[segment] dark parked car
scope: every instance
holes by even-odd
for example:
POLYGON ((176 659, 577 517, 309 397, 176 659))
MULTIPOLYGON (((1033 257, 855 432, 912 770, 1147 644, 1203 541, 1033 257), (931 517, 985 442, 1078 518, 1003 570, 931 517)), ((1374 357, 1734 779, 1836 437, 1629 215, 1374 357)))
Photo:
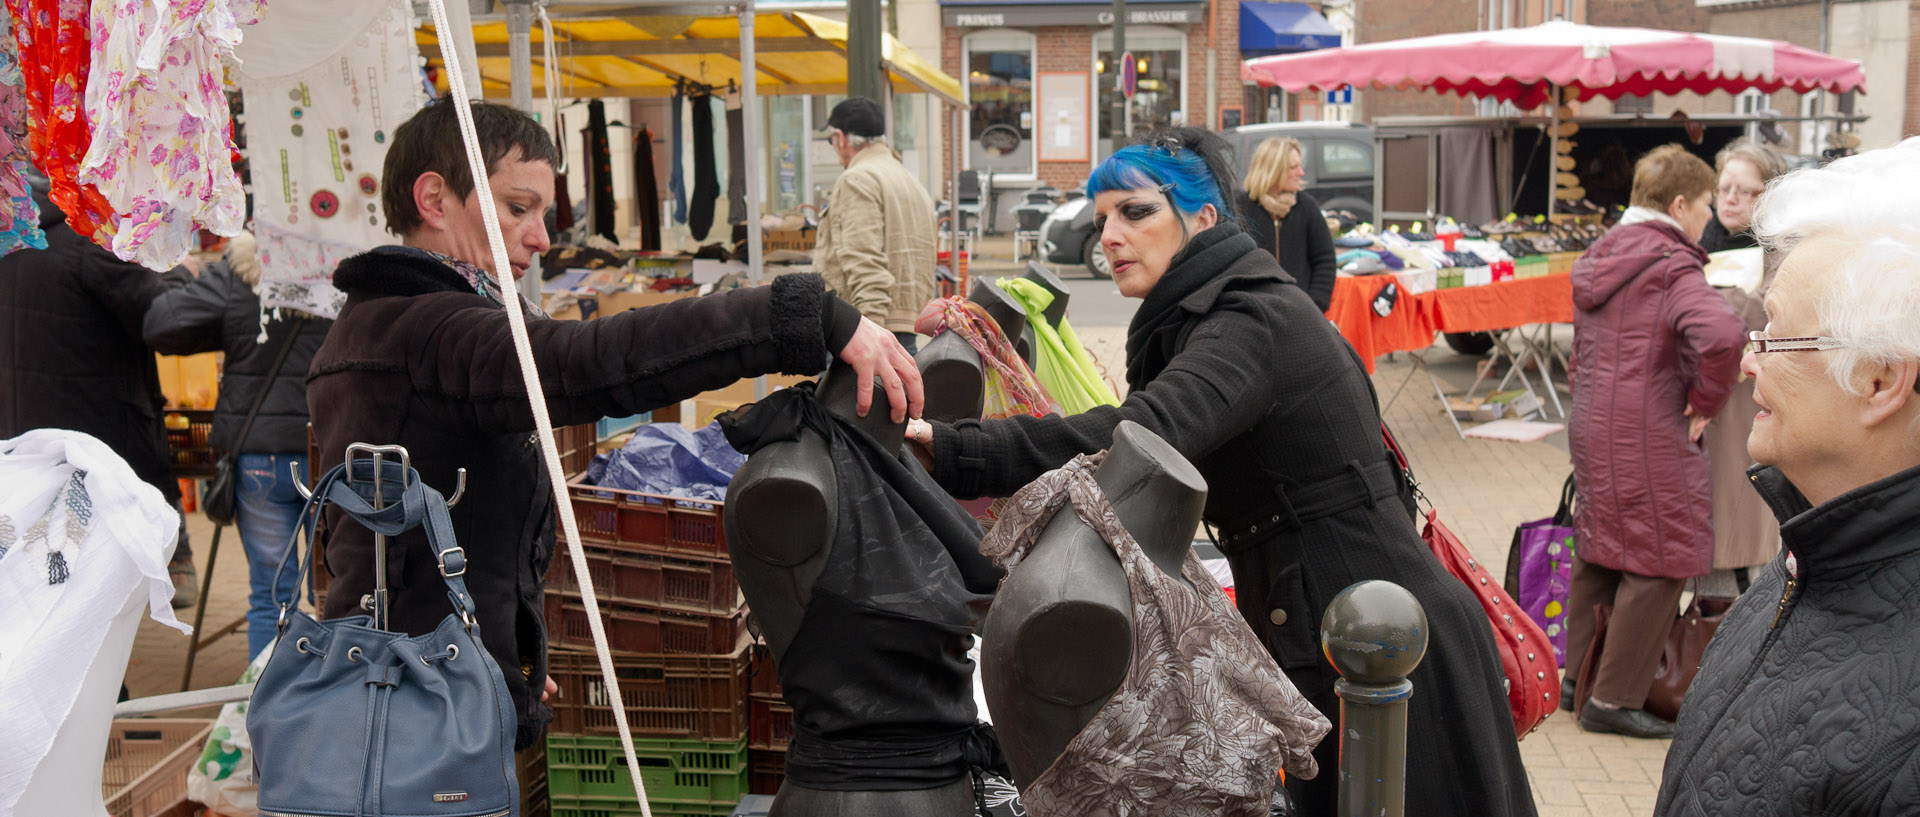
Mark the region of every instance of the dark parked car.
MULTIPOLYGON (((1347 123, 1297 122, 1248 125, 1222 133, 1236 151, 1236 172, 1243 179, 1253 150, 1265 138, 1288 137, 1300 140, 1305 168, 1304 189, 1321 203, 1323 210, 1348 210, 1360 221, 1371 221, 1373 213, 1374 144, 1372 127, 1347 123)), ((1041 228, 1041 254, 1047 263, 1061 265, 1083 265, 1096 277, 1110 277, 1111 271, 1093 231, 1093 207, 1090 199, 1079 198, 1056 207, 1041 228)))

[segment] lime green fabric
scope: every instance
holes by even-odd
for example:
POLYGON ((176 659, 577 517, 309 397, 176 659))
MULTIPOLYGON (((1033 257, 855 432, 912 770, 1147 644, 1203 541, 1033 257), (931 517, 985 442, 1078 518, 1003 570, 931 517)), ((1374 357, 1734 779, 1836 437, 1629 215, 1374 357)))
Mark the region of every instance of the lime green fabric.
POLYGON ((1062 320, 1057 330, 1046 322, 1044 312, 1052 304, 1053 294, 1038 283, 1021 278, 1001 278, 996 282, 1022 305, 1035 332, 1038 348, 1036 352, 1036 374, 1041 383, 1069 415, 1081 413, 1102 405, 1118 406, 1120 402, 1090 355, 1080 343, 1066 320, 1062 320))

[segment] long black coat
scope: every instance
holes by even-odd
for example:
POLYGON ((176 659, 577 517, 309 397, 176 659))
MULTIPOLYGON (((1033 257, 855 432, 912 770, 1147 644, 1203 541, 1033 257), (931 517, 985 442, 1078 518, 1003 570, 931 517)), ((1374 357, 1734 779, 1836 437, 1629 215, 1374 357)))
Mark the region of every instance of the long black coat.
MULTIPOLYGON (((1106 450, 1121 419, 1140 423, 1194 462, 1208 482, 1207 521, 1221 529, 1221 547, 1229 553, 1240 611, 1296 686, 1335 724, 1340 716, 1332 685, 1338 675, 1319 651, 1319 622, 1333 596, 1362 579, 1389 579, 1420 599, 1432 631, 1425 661, 1415 669, 1407 729, 1407 801, 1422 815, 1532 815, 1534 809, 1500 678, 1500 653, 1479 603, 1428 552, 1400 500, 1400 485, 1386 462, 1376 396, 1361 362, 1288 275, 1232 221, 1196 236, 1146 298, 1127 332, 1127 402, 1073 416, 966 422, 935 430, 935 477, 957 496, 1006 495, 1077 454, 1106 450)), ((1313 781, 1287 781, 1308 814, 1333 813, 1339 741, 1331 737, 1314 751, 1322 770, 1313 781)))
POLYGON ((181 495, 173 472, 162 417, 164 402, 154 353, 141 338, 141 322, 150 302, 165 289, 158 273, 124 261, 72 230, 59 210, 37 193, 47 244, 46 250, 22 249, 0 258, 0 440, 35 428, 57 428, 81 431, 97 438, 128 462, 138 476, 174 501, 181 495))
POLYGON ((1782 550, 1728 613, 1708 647, 1686 697, 1666 762, 1655 814, 1677 817, 1823 815, 1830 817, 1912 814, 1920 807, 1920 589, 1920 467, 1854 489, 1815 508, 1774 468, 1755 466, 1748 475, 1781 521, 1782 550))
MULTIPOLYGON (((457 468, 467 468, 467 493, 451 513, 452 529, 468 560, 466 583, 476 605, 483 642, 503 671, 519 716, 518 748, 537 740, 552 715, 538 700, 547 671, 542 586, 555 541, 552 495, 504 310, 476 293, 456 271, 417 252, 382 247, 342 262, 333 279, 348 299, 311 366, 307 394, 323 468, 332 468, 352 442, 403 445, 426 483, 451 493, 457 468)), ((858 312, 826 295, 819 276, 790 274, 763 286, 666 304, 586 321, 529 320, 527 328, 553 425, 569 425, 656 409, 747 377, 777 372, 807 374, 821 371, 858 325, 858 312)), ((413 634, 429 632, 452 610, 442 579, 423 535, 417 530, 389 540, 390 627, 413 634)), ((372 533, 333 512, 321 551, 332 576, 324 612, 327 617, 355 616, 360 597, 374 589, 372 533)))
POLYGON ((330 320, 290 315, 267 322, 265 342, 261 342, 260 299, 225 260, 207 266, 198 277, 157 297, 144 318, 142 329, 145 340, 160 354, 181 355, 223 350, 225 356, 209 445, 221 450, 235 450, 248 412, 263 387, 269 388, 242 450, 249 453, 306 454, 308 414, 305 375, 331 324, 330 320), (296 335, 279 370, 269 372, 289 334, 296 335))
MULTIPOLYGON (((1335 594, 1362 579, 1386 579, 1408 589, 1424 606, 1432 634, 1426 657, 1412 675, 1406 798, 1422 816, 1500 817, 1535 813, 1518 752, 1492 630, 1476 599, 1432 557, 1416 533, 1386 459, 1375 395, 1360 360, 1290 278, 1231 221, 1197 236, 1146 298, 1129 329, 1127 375, 1131 391, 1123 404, 1065 418, 1016 418, 935 427, 935 478, 957 496, 1006 495, 1077 454, 1105 450, 1119 421, 1131 419, 1161 436, 1197 466, 1210 487, 1204 517, 1219 529, 1234 573, 1238 608, 1295 685, 1337 724, 1336 673, 1322 656, 1317 639, 1322 613, 1335 594)), ((1315 779, 1288 782, 1307 814, 1332 814, 1336 795, 1338 740, 1330 737, 1315 751, 1322 770, 1315 779)))

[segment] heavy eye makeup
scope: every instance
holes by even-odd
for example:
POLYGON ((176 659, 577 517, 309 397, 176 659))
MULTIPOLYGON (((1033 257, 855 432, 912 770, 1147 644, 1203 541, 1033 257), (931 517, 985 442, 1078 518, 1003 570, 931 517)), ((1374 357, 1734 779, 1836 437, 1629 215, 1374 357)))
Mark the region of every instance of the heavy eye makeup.
MULTIPOLYGON (((1125 220, 1136 223, 1152 217, 1161 210, 1161 205, 1154 203, 1129 200, 1123 203, 1116 208, 1125 220)), ((1094 228, 1096 233, 1103 232, 1106 225, 1107 216, 1100 216, 1095 219, 1094 228)))

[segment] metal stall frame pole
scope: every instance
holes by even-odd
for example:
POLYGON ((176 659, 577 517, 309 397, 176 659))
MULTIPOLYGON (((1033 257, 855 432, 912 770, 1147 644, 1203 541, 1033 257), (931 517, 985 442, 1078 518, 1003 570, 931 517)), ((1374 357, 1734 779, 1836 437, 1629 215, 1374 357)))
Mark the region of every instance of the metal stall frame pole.
POLYGON ((1560 87, 1549 82, 1547 103, 1550 108, 1550 126, 1546 135, 1549 149, 1546 153, 1546 178, 1548 189, 1546 211, 1547 219, 1550 227, 1556 210, 1557 192, 1557 169, 1555 165, 1555 159, 1558 154, 1557 150, 1560 101, 1561 96, 1560 87))
MULTIPOLYGON (((743 164, 747 179, 745 189, 749 278, 757 283, 764 279, 764 264, 763 231, 761 223, 765 180, 760 151, 760 106, 757 93, 758 75, 755 41, 755 6, 749 0, 739 6, 739 40, 742 75, 741 87, 743 114, 743 143, 748 146, 743 164)), ((763 397, 764 378, 756 379, 756 397, 763 397)))
POLYGON ((533 111, 530 35, 532 20, 532 4, 530 0, 507 0, 505 4, 510 70, 511 106, 530 115, 533 111))
MULTIPOLYGON (((744 185, 747 209, 746 218, 746 237, 749 279, 757 283, 764 281, 764 236, 761 222, 765 178, 761 165, 757 59, 755 45, 755 7, 751 0, 738 6, 743 131, 742 142, 746 147, 743 166, 747 179, 744 185)), ((766 376, 756 376, 753 381, 756 402, 769 394, 766 376)))

